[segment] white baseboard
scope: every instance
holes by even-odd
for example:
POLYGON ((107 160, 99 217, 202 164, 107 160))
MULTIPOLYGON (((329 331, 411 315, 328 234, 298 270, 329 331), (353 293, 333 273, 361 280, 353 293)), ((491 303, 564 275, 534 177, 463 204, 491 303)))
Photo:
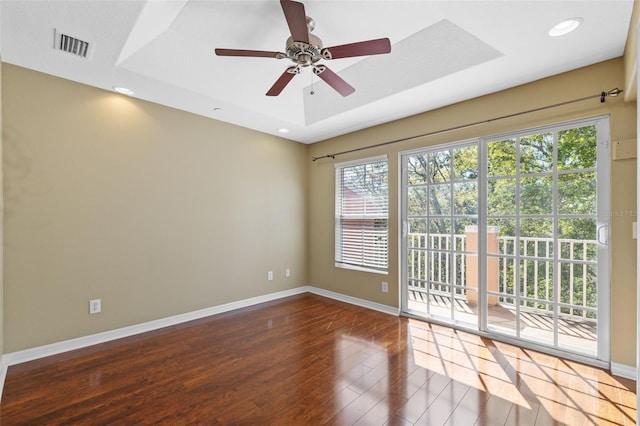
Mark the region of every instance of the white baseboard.
POLYGON ((302 286, 296 288, 242 300, 186 313, 99 333, 9 353, 2 355, 0 362, 0 398, 1 398, 4 381, 9 366, 18 364, 114 340, 135 335, 186 322, 222 313, 307 292, 393 315, 398 315, 398 309, 385 305, 310 286, 302 286))
POLYGON ((617 363, 611 362, 610 366, 610 370, 613 375, 619 376, 625 378, 630 379, 635 381, 637 378, 637 374, 636 367, 617 363))
POLYGON ((308 292, 308 287, 304 286, 289 290, 268 294, 199 310, 117 329, 32 348, 5 354, 1 356, 0 365, 0 401, 2 396, 4 384, 8 368, 13 365, 46 357, 130 336, 210 316, 258 304, 308 292))
POLYGON ((89 346, 139 334, 178 324, 238 309, 303 293, 308 292, 308 287, 299 287, 292 289, 255 297, 173 316, 108 331, 63 341, 10 353, 4 354, 1 360, 8 366, 17 364, 89 346))
POLYGON ((399 315, 399 309, 395 307, 390 306, 346 295, 319 288, 308 286, 307 291, 314 294, 340 301, 366 308, 392 315, 397 316, 399 315))
MULTIPOLYGON (((302 286, 293 289, 264 295, 212 307, 160 319, 90 335, 10 353, 3 354, 1 364, 9 366, 69 351, 74 350, 109 341, 151 331, 170 326, 234 310, 307 292, 393 315, 398 315, 399 312, 397 308, 310 286, 302 286)), ((2 379, 2 371, 0 371, 0 379, 2 379)))

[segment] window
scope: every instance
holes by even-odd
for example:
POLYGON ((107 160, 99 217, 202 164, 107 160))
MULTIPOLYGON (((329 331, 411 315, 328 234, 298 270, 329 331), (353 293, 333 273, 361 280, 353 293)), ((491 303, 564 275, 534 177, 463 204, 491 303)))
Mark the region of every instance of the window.
POLYGON ((335 266, 340 267, 386 272, 388 267, 388 168, 386 156, 336 164, 336 177, 335 266))

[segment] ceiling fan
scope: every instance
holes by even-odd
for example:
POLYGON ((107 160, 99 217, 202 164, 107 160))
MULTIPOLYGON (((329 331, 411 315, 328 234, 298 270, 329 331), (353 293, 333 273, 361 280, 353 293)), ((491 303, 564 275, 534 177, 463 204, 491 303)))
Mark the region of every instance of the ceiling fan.
POLYGON ((309 33, 315 28, 315 22, 311 18, 306 16, 304 4, 291 0, 281 0, 280 2, 292 36, 287 39, 285 52, 231 49, 215 49, 215 54, 219 56, 259 57, 282 59, 287 58, 295 64, 286 69, 265 95, 270 96, 278 96, 296 74, 301 73, 303 67, 311 67, 313 72, 339 93, 343 96, 348 96, 356 90, 343 79, 324 65, 317 63, 322 59, 328 60, 378 54, 385 54, 391 51, 389 38, 383 38, 352 43, 325 48, 320 38, 309 33))

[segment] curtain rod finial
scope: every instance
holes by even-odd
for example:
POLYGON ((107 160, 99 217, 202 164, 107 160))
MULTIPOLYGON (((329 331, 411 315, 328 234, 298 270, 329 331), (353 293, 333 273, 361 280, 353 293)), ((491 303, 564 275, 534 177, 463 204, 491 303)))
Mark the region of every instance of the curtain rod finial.
POLYGON ((619 88, 615 88, 605 92, 606 91, 601 92, 601 96, 600 99, 601 103, 605 103, 605 98, 606 96, 615 97, 619 96, 624 90, 619 88))
POLYGON ((615 88, 606 93, 608 96, 615 97, 619 96, 624 90, 619 88, 615 88))

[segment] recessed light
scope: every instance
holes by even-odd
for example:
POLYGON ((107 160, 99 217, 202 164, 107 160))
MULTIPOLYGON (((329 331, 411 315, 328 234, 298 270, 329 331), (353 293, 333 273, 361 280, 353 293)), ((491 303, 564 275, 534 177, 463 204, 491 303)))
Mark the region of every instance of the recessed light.
POLYGON ((129 96, 133 95, 134 93, 132 90, 128 89, 129 88, 113 86, 113 90, 119 93, 129 96))
POLYGON ((278 128, 278 132, 283 133, 289 133, 289 129, 284 128, 280 128, 279 130, 278 128))
POLYGON ((555 25, 548 31, 548 35, 552 37, 556 37, 565 35, 573 31, 579 27, 583 21, 583 19, 578 17, 567 19, 560 22, 555 25))

